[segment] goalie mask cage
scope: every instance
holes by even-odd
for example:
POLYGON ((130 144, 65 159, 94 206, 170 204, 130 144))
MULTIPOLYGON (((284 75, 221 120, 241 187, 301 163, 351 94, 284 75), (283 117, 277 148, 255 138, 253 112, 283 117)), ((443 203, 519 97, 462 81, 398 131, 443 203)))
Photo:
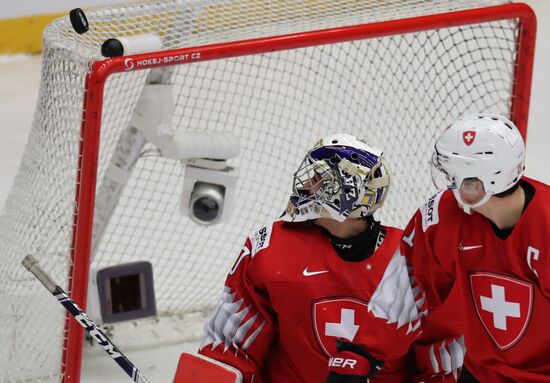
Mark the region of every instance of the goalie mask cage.
POLYGON ((386 224, 403 226, 431 189, 427 166, 435 134, 463 113, 488 112, 509 116, 526 134, 536 23, 532 10, 526 5, 481 0, 261 1, 254 0, 180 1, 174 0, 132 4, 89 12, 90 31, 82 36, 73 32, 67 17, 53 22, 45 31, 40 95, 29 140, 14 184, 0 219, 0 339, 1 381, 78 382, 83 344, 82 330, 71 318, 66 325, 65 312, 20 265, 25 254, 33 254, 56 280, 63 281, 75 301, 85 308, 90 267, 99 268, 139 260, 153 263, 158 316, 181 316, 213 306, 221 292, 224 276, 238 254, 248 233, 277 217, 284 209, 290 191, 292 175, 306 151, 321 135, 344 131, 364 138, 384 150, 393 174, 392 191, 378 217, 386 224), (179 131, 237 135, 242 151, 228 163, 238 171, 237 199, 228 222, 202 227, 180 213, 180 197, 186 167, 181 161, 164 157, 154 145, 143 139, 131 124, 142 92, 150 83, 170 84, 173 114, 164 134, 175 135, 179 131), (163 51, 110 59, 100 57, 100 46, 107 38, 139 35, 152 32, 162 39, 163 51))

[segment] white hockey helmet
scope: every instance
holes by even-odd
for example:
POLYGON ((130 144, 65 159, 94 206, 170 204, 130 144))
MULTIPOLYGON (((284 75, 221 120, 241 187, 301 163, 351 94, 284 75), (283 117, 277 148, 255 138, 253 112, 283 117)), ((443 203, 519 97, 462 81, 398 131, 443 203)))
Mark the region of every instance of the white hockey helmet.
POLYGON ((469 214, 470 209, 483 205, 492 195, 504 192, 514 186, 523 175, 525 159, 525 147, 523 139, 515 124, 503 116, 488 114, 474 114, 456 120, 440 135, 435 144, 435 150, 432 157, 432 178, 437 187, 452 189, 458 201, 469 214), (461 200, 459 189, 467 180, 477 179, 481 182, 485 192, 484 196, 476 203, 468 204, 461 200))
POLYGON ((359 218, 368 216, 381 207, 389 191, 390 177, 387 167, 382 157, 383 152, 376 148, 369 146, 366 141, 347 134, 335 134, 320 139, 307 153, 298 170, 294 173, 293 186, 293 191, 286 209, 280 219, 287 221, 299 222, 324 217, 331 218, 341 222, 348 218, 359 218))

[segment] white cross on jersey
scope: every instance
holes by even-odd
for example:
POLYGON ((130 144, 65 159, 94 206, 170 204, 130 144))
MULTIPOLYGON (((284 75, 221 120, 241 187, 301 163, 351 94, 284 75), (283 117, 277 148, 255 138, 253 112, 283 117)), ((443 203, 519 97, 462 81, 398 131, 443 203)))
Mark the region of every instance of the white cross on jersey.
POLYGON ((348 340, 352 342, 359 328, 359 325, 355 325, 355 311, 352 309, 341 309, 341 319, 339 323, 325 323, 325 335, 339 338, 343 338, 348 340))
POLYGON ((474 135, 470 132, 469 132, 464 136, 464 140, 465 139, 467 144, 469 144, 473 141, 474 137, 474 135))
POLYGON ((482 309, 493 314, 493 323, 495 328, 502 330, 507 330, 507 326, 506 321, 508 317, 520 318, 520 304, 516 302, 509 302, 505 300, 505 290, 503 286, 491 284, 491 289, 492 297, 481 296, 480 299, 482 309))

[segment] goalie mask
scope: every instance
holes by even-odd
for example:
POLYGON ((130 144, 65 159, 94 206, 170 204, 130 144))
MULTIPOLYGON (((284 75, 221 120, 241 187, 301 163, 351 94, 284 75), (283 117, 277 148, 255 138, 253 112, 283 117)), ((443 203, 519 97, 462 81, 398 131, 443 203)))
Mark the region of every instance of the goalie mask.
POLYGON ((362 140, 346 134, 336 134, 320 139, 306 155, 299 168, 294 174, 293 189, 287 208, 280 219, 297 222, 316 219, 322 217, 331 218, 341 222, 348 218, 362 218, 370 215, 382 206, 389 190, 390 178, 386 165, 382 157, 382 151, 372 147, 362 140))
POLYGON ((452 189, 455 197, 466 213, 470 213, 471 209, 482 205, 488 201, 491 196, 506 191, 515 185, 523 175, 525 158, 525 146, 522 136, 514 124, 509 120, 499 115, 477 114, 462 118, 454 122, 441 135, 436 142, 431 164, 432 176, 435 185, 440 189, 452 189))

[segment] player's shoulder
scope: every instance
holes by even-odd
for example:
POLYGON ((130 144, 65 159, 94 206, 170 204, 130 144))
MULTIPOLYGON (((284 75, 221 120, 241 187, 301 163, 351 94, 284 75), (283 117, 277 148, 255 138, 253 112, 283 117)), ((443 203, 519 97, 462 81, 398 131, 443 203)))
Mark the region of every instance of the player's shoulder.
POLYGON ((550 192, 550 185, 547 184, 541 181, 536 180, 536 179, 524 176, 523 175, 522 180, 527 182, 537 189, 538 190, 542 190, 548 192, 550 192))
POLYGON ((386 233, 386 236, 398 236, 402 235, 403 231, 403 229, 395 227, 382 224, 380 226, 383 228, 386 233))
POLYGON ((443 222, 455 219, 461 215, 461 211, 458 206, 452 191, 448 190, 442 190, 434 194, 425 200, 421 205, 418 211, 419 217, 421 219, 422 229, 425 233, 431 226, 436 226, 443 222))
POLYGON ((547 203, 550 199, 550 185, 544 183, 540 181, 526 177, 522 177, 522 181, 527 183, 532 187, 534 188, 535 192, 535 196, 536 196, 544 202, 542 203, 547 203))
POLYGON ((256 255, 261 250, 269 248, 273 231, 274 223, 269 223, 269 224, 262 226, 254 231, 248 235, 248 240, 250 243, 250 252, 252 256, 256 255))
POLYGON ((537 226, 542 227, 548 227, 550 224, 550 185, 525 177, 522 178, 523 188, 532 188, 530 192, 526 190, 526 194, 533 194, 532 199, 526 211, 527 220, 531 220, 537 222, 537 226))
POLYGON ((313 225, 307 222, 303 223, 291 223, 278 220, 261 227, 251 233, 248 237, 250 244, 250 251, 253 256, 261 252, 263 253, 272 251, 273 250, 280 251, 287 247, 296 247, 303 242, 307 242, 308 238, 314 236, 319 231, 313 225))
POLYGON ((379 225, 382 229, 382 234, 379 238, 380 243, 385 243, 385 246, 380 246, 378 249, 385 248, 389 251, 393 251, 392 249, 398 247, 400 242, 403 235, 404 230, 396 227, 384 225, 379 225))

